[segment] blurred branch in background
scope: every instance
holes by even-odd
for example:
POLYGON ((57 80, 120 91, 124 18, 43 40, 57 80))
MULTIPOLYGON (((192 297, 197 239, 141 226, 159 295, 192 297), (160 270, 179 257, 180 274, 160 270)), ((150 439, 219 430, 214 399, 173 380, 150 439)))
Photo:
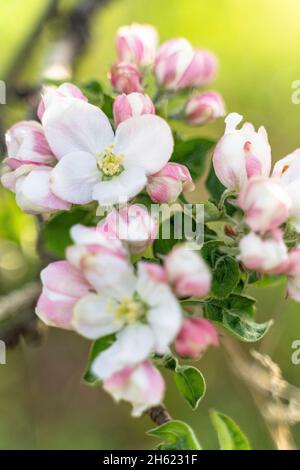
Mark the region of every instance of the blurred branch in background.
MULTIPOLYGON (((44 61, 44 66, 41 74, 42 78, 55 79, 70 79, 75 63, 84 51, 90 37, 90 25, 93 15, 100 6, 104 6, 108 0, 80 0, 69 13, 61 18, 62 24, 62 34, 55 41, 44 61)), ((10 293, 0 300, 0 338, 10 344, 16 343, 19 337, 26 329, 26 323, 31 331, 35 327, 38 335, 39 323, 34 312, 34 307, 40 291, 40 285, 38 281, 24 286, 18 290, 10 293)), ((20 52, 18 54, 7 75, 8 86, 8 99, 26 99, 29 109, 28 118, 36 117, 36 108, 40 99, 41 84, 35 84, 31 87, 23 88, 19 86, 19 76, 25 64, 24 53, 28 57, 33 51, 36 40, 49 20, 55 16, 59 16, 58 0, 51 1, 20 52)), ((37 249, 41 263, 41 267, 45 266, 51 259, 43 244, 41 229, 43 220, 37 218, 38 226, 37 249)), ((1 151, 5 152, 4 132, 0 121, 0 138, 1 151)))
POLYGON ((291 427, 300 421, 300 389, 290 384, 283 379, 281 370, 278 365, 274 363, 270 357, 253 350, 250 357, 245 351, 242 346, 232 339, 227 336, 223 340, 223 345, 229 359, 229 363, 232 370, 247 386, 260 413, 276 446, 280 450, 292 450, 296 448, 292 434, 291 427))

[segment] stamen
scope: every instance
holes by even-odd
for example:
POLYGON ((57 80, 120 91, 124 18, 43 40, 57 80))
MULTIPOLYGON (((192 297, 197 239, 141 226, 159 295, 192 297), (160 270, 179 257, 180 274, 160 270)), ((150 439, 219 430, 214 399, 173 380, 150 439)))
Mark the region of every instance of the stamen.
POLYGON ((134 323, 138 321, 142 321, 145 315, 147 310, 147 306, 143 301, 138 298, 130 297, 124 297, 117 308, 114 313, 116 323, 121 325, 130 324, 134 323))
POLYGON ((122 162, 124 157, 121 155, 114 155, 113 150, 114 145, 110 143, 110 145, 106 147, 104 156, 101 151, 98 156, 98 166, 102 173, 104 178, 109 179, 120 174, 124 169, 122 162))

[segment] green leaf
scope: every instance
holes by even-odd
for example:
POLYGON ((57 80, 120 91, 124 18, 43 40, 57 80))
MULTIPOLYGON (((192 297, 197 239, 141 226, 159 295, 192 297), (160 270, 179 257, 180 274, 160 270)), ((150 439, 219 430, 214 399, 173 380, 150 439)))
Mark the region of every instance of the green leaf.
POLYGON ((164 255, 170 252, 173 247, 178 243, 186 241, 184 231, 185 223, 187 228, 189 225, 196 234, 196 221, 187 214, 183 214, 181 211, 177 211, 176 214, 165 220, 160 224, 159 229, 158 235, 153 244, 153 249, 155 256, 164 255))
POLYGON ((208 139, 202 138, 191 138, 193 139, 182 141, 177 141, 175 144, 174 150, 171 161, 186 165, 191 173, 192 178, 196 180, 204 174, 207 155, 214 145, 214 141, 208 139))
POLYGON ((251 448, 248 439, 240 429, 239 427, 231 418, 224 414, 213 410, 210 414, 211 420, 214 427, 217 432, 221 451, 222 450, 250 450, 251 448))
POLYGON ((216 176, 212 162, 211 165, 209 173, 205 183, 205 186, 208 191, 214 200, 217 204, 220 200, 222 195, 226 189, 216 176))
POLYGON ((202 245, 201 251, 201 255, 211 268, 213 268, 217 260, 221 255, 219 251, 218 251, 220 247, 224 245, 224 242, 221 240, 210 240, 206 242, 202 245))
POLYGON ((180 366, 174 373, 174 380, 177 387, 180 392, 184 398, 189 404, 194 411, 198 406, 206 391, 206 386, 204 378, 201 372, 197 368, 190 366, 180 366))
POLYGON ((64 258, 66 248, 73 243, 70 236, 70 230, 73 225, 77 224, 92 225, 95 217, 95 212, 80 208, 76 208, 68 212, 61 212, 56 215, 48 222, 43 226, 43 236, 46 248, 48 250, 60 258, 64 258))
POLYGON ((90 351, 87 365, 86 370, 84 374, 83 379, 88 385, 94 385, 99 382, 99 378, 92 373, 91 367, 93 362, 99 354, 111 346, 115 340, 115 336, 116 335, 113 334, 100 338, 93 342, 90 351))
POLYGON ((234 290, 238 283, 240 278, 240 274, 239 265, 237 261, 233 258, 229 256, 225 256, 218 259, 214 267, 213 271, 212 288, 212 292, 215 298, 224 298, 228 296, 234 290))
POLYGON ((104 93, 103 93, 102 97, 102 101, 100 105, 101 108, 108 118, 113 119, 113 109, 114 97, 108 94, 104 93))
POLYGON ((185 422, 177 420, 172 420, 165 423, 147 432, 147 434, 151 436, 156 437, 164 441, 158 446, 160 450, 201 450, 201 446, 196 437, 194 432, 190 426, 188 426, 185 422))
POLYGON ((163 365, 167 368, 173 371, 173 377, 177 388, 183 397, 191 407, 195 410, 198 406, 201 400, 204 396, 206 391, 206 387, 205 380, 201 372, 197 368, 190 366, 183 366, 179 365, 177 358, 171 355, 167 355, 164 359, 163 365))
POLYGON ((209 222, 218 221, 221 219, 222 215, 221 211, 219 210, 215 204, 209 201, 205 203, 204 204, 204 219, 205 223, 209 222))
POLYGON ((232 312, 244 315, 245 314, 251 317, 255 316, 255 309, 256 299, 250 296, 243 295, 239 294, 233 294, 228 297, 228 298, 226 302, 227 309, 231 311, 232 312))
POLYGON ((260 324, 255 322, 248 314, 238 314, 227 309, 226 302, 214 300, 205 306, 204 311, 206 318, 219 324, 243 342, 255 342, 261 339, 267 332, 272 324, 272 320, 260 324))

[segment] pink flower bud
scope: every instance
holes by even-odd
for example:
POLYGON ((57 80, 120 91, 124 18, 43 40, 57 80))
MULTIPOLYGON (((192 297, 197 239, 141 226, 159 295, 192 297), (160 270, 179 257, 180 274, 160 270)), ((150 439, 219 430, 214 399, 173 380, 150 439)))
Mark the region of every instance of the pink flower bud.
POLYGON ((216 74, 217 64, 215 56, 209 52, 204 50, 194 50, 190 43, 184 38, 169 40, 161 46, 157 53, 155 61, 155 73, 158 84, 168 90, 177 90, 189 87, 196 87, 205 85, 211 82, 216 74))
POLYGON ((291 200, 290 216, 295 227, 300 234, 300 149, 297 149, 292 153, 279 161, 275 164, 273 172, 273 176, 279 178, 282 184, 286 190, 291 200))
POLYGON ((133 64, 123 62, 112 65, 110 73, 110 79, 111 83, 114 88, 118 93, 122 93, 129 94, 133 92, 142 92, 141 79, 141 74, 136 66, 133 64))
POLYGON ((103 382, 103 387, 118 403, 121 399, 127 401, 133 405, 132 416, 139 417, 146 410, 161 403, 164 395, 165 387, 163 379, 158 370, 152 365, 150 361, 147 360, 135 367, 128 367, 114 374, 103 382))
POLYGON ((292 249, 289 253, 289 264, 286 273, 288 276, 288 295, 296 301, 300 302, 300 247, 296 247, 298 248, 292 249))
POLYGON ((153 219, 147 210, 138 205, 133 204, 118 211, 114 210, 110 212, 103 222, 99 225, 98 229, 111 239, 116 239, 127 243, 131 253, 141 253, 153 242, 156 237, 158 229, 157 221, 153 219))
POLYGON ((5 163, 14 169, 23 164, 28 164, 32 163, 39 164, 50 164, 55 161, 55 157, 54 157, 46 139, 43 128, 38 122, 32 121, 21 121, 11 127, 6 134, 6 141, 8 157, 5 163))
POLYGON ((156 30, 150 25, 143 25, 136 23, 129 26, 123 26, 118 29, 116 39, 116 46, 118 58, 121 61, 134 63, 140 66, 146 66, 151 65, 154 61, 158 40, 158 35, 156 30))
POLYGON ((271 151, 266 131, 261 126, 257 133, 252 124, 248 123, 244 124, 241 129, 235 129, 244 117, 236 113, 230 113, 225 120, 226 126, 225 133, 216 146, 213 157, 213 164, 217 176, 224 186, 230 189, 239 190, 244 186, 248 179, 254 176, 269 176, 271 168, 271 151))
MULTIPOLYGON (((16 201, 19 207, 27 213, 31 214, 52 213, 59 210, 70 210, 71 204, 59 198, 52 192, 50 179, 52 168, 48 166, 39 164, 21 164, 15 169, 7 167, 7 171, 1 176, 1 182, 3 186, 16 194, 16 201)), ((6 159, 7 164, 11 159, 6 159)))
POLYGON ((43 94, 38 107, 37 114, 39 119, 42 120, 43 115, 47 107, 48 107, 52 104, 57 100, 63 98, 70 97, 79 99, 87 102, 88 101, 87 97, 83 94, 79 88, 71 83, 65 83, 56 88, 50 87, 46 88, 46 92, 43 94))
POLYGON ((146 114, 155 114, 155 109, 154 105, 149 96, 141 93, 134 92, 127 95, 123 94, 119 96, 115 99, 113 107, 113 111, 115 123, 117 125, 126 120, 134 116, 138 116, 146 114))
POLYGON ((291 205, 291 201, 288 195, 278 180, 270 178, 259 177, 255 177, 249 180, 249 181, 241 192, 238 199, 239 206, 245 211, 245 220, 252 230, 262 233, 273 230, 281 225, 288 218, 291 205))
POLYGON ((217 347, 219 343, 216 329, 208 320, 201 318, 189 318, 184 320, 184 322, 178 335, 175 342, 175 349, 177 354, 184 357, 200 358, 209 346, 217 347))
POLYGON ((48 325, 54 326, 67 329, 72 329, 71 323, 73 314, 73 307, 80 298, 87 293, 90 287, 80 272, 74 268, 66 261, 58 261, 51 264, 41 272, 41 278, 43 286, 43 290, 37 304, 36 312, 39 317, 48 325))
POLYGON ((201 257, 194 251, 190 249, 186 244, 175 246, 165 259, 165 269, 169 280, 177 296, 181 298, 195 296, 203 297, 209 294, 211 283, 211 273, 208 267, 201 257))
POLYGON ((207 92, 202 94, 192 97, 188 100, 185 109, 185 118, 187 122, 191 125, 203 125, 217 118, 223 117, 225 114, 225 105, 223 99, 219 93, 213 92, 207 92))
POLYGON ((288 251, 283 239, 281 231, 278 230, 270 234, 270 237, 264 239, 252 232, 242 238, 239 245, 240 251, 240 260, 242 261, 246 268, 255 271, 268 274, 276 274, 284 272, 287 268, 289 262, 288 259, 288 251))
POLYGON ((193 191, 195 187, 189 171, 187 167, 183 165, 175 163, 167 163, 159 172, 149 177, 146 189, 152 200, 159 203, 170 203, 175 201, 181 193, 183 191, 193 191))

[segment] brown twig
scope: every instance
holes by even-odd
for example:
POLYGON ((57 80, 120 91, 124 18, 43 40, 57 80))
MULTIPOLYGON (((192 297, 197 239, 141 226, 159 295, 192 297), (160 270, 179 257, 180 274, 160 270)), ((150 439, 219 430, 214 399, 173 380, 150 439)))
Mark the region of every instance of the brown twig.
POLYGON ((171 417, 168 412, 165 406, 163 405, 158 405, 156 406, 151 408, 148 412, 149 415, 153 422, 158 425, 161 425, 171 420, 171 417))

